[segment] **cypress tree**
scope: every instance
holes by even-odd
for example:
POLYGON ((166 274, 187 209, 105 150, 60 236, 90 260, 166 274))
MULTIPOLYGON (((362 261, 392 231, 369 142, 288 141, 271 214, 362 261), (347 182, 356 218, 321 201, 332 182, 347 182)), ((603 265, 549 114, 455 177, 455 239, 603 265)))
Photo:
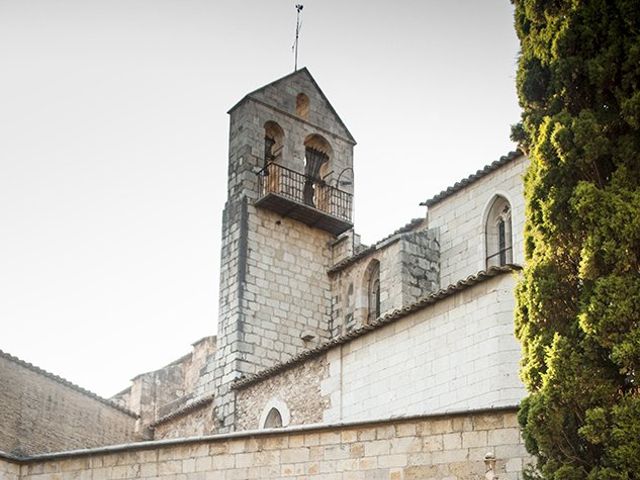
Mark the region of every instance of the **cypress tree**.
POLYGON ((515 0, 515 26, 521 45, 517 77, 518 95, 523 112, 521 124, 514 126, 512 136, 530 156, 531 163, 525 178, 526 219, 525 232, 526 265, 517 290, 516 334, 523 347, 521 375, 529 394, 520 407, 519 417, 527 450, 538 458, 530 477, 560 480, 619 480, 640 478, 640 41, 640 0, 515 0))

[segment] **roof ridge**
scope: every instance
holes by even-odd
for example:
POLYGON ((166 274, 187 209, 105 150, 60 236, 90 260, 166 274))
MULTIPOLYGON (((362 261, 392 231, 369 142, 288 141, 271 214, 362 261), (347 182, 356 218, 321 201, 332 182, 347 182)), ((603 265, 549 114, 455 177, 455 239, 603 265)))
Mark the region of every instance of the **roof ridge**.
POLYGON ((355 145, 356 141, 346 125, 333 106, 330 101, 306 66, 305 66, 268 83, 246 94, 226 112, 230 113, 238 107, 242 103, 249 98, 255 101, 260 101, 254 97, 255 94, 275 84, 283 81, 297 74, 307 74, 312 83, 327 104, 330 110, 335 116, 338 121, 347 134, 347 140, 355 145))
POLYGON ((468 185, 476 181, 515 159, 525 155, 523 151, 519 149, 514 150, 505 155, 501 156, 498 160, 486 165, 481 169, 448 187, 432 197, 420 203, 420 205, 429 207, 452 195, 468 185))
POLYGON ((154 427, 172 419, 178 417, 182 416, 196 409, 213 401, 214 397, 213 393, 207 394, 191 400, 184 405, 169 413, 161 417, 150 424, 151 427, 154 427))
POLYGON ((327 341, 311 349, 299 353, 288 360, 274 365, 247 377, 241 377, 233 382, 231 388, 238 389, 248 386, 294 366, 303 361, 316 356, 334 347, 347 343, 352 340, 395 321, 423 308, 436 303, 452 295, 496 276, 512 272, 520 271, 522 267, 517 264, 509 264, 502 266, 494 266, 476 273, 420 298, 411 304, 388 313, 369 324, 365 325, 327 341))
POLYGON ((21 366, 50 379, 60 384, 70 388, 78 392, 95 399, 108 406, 116 409, 136 418, 139 418, 139 415, 132 411, 126 408, 121 406, 113 401, 100 396, 60 376, 47 371, 39 367, 1 350, 0 351, 0 356, 21 366))

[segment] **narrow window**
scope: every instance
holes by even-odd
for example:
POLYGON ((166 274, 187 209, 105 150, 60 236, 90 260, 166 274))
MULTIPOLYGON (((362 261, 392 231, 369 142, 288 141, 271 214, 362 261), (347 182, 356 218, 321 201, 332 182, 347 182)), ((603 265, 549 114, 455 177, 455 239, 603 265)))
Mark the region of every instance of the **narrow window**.
POLYGON ((316 134, 312 134, 307 137, 304 142, 305 151, 304 168, 305 179, 303 189, 303 200, 305 204, 321 209, 326 211, 328 207, 327 202, 328 198, 326 194, 325 179, 331 172, 327 173, 332 151, 331 147, 327 140, 320 135, 316 134))
POLYGON ((269 412, 267 416, 264 424, 264 428, 283 428, 283 423, 282 416, 277 408, 273 407, 269 412))
POLYGON ((296 114, 300 117, 304 119, 308 119, 309 107, 309 97, 303 93, 299 93, 296 98, 296 114))
POLYGON ((366 279, 367 303, 367 310, 366 321, 369 323, 375 320, 379 317, 381 312, 380 291, 380 261, 373 259, 367 268, 366 279))
POLYGON ((509 202, 503 196, 496 196, 489 209, 486 220, 485 227, 486 268, 505 265, 512 262, 513 257, 512 246, 512 237, 511 210, 509 202))
POLYGON ((354 288, 353 283, 350 283, 347 291, 344 308, 346 313, 345 314, 345 327, 349 328, 352 324, 353 320, 353 310, 354 306, 353 304, 354 288))
POLYGON ((506 265, 506 249, 505 226, 505 222, 503 218, 500 218, 498 222, 498 237, 499 251, 500 265, 506 265))
POLYGON ((375 278, 372 284, 371 289, 371 309, 373 314, 372 316, 372 320, 378 318, 380 315, 380 283, 379 278, 375 278))
POLYGON ((264 163, 265 167, 268 163, 275 162, 280 156, 283 148, 284 136, 284 131, 275 121, 267 121, 264 125, 264 163))

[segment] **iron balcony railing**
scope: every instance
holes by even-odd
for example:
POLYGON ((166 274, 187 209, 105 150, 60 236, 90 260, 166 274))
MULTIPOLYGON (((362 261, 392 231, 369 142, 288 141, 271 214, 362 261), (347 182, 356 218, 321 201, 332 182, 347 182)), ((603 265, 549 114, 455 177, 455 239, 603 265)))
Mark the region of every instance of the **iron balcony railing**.
POLYGON ((486 257, 487 267, 496 266, 501 266, 512 262, 512 247, 507 247, 502 249, 495 253, 486 257))
POLYGON ((260 198, 270 194, 276 194, 300 204, 307 205, 339 219, 351 223, 352 201, 352 194, 329 185, 325 181, 308 176, 275 163, 270 162, 258 172, 260 198))

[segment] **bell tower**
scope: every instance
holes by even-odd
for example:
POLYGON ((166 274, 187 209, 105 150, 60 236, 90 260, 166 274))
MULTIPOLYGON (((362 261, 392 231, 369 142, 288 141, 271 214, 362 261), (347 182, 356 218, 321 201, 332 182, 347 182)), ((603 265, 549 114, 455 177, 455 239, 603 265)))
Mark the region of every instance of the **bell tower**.
POLYGON ((327 271, 331 265, 330 243, 340 234, 352 228, 352 205, 353 183, 341 181, 352 176, 354 139, 307 69, 303 68, 247 95, 230 110, 228 194, 223 217, 218 334, 218 345, 213 373, 213 383, 218 430, 222 432, 234 429, 235 415, 233 381, 284 361, 330 337, 331 289, 327 271))

